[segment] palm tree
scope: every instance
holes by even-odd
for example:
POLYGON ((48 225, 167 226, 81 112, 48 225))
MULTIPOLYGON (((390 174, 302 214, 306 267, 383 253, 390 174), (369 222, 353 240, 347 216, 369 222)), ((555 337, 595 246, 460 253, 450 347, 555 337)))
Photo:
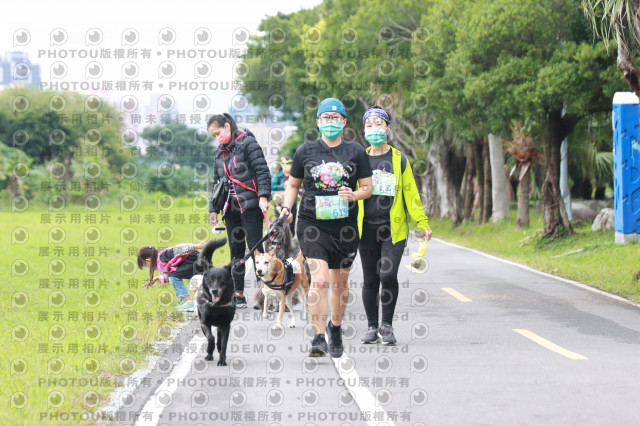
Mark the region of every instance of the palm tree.
POLYGON ((530 223, 529 210, 529 198, 531 183, 531 167, 533 162, 544 157, 537 149, 536 143, 532 137, 526 133, 524 123, 520 121, 513 121, 511 127, 513 140, 506 142, 508 152, 515 159, 515 164, 511 172, 511 176, 519 167, 520 171, 518 178, 518 196, 516 230, 528 227, 530 223))
POLYGON ((604 40, 608 42, 615 37, 617 48, 617 67, 622 73, 636 95, 640 98, 640 71, 632 58, 637 58, 640 51, 640 0, 582 0, 582 4, 586 14, 590 19, 595 32, 604 40))
POLYGON ((611 115, 607 113, 600 113, 576 126, 574 131, 568 138, 570 155, 569 160, 570 175, 575 184, 571 192, 586 199, 591 199, 593 188, 597 189, 595 199, 604 198, 604 190, 608 184, 613 186, 613 158, 611 134, 611 115))

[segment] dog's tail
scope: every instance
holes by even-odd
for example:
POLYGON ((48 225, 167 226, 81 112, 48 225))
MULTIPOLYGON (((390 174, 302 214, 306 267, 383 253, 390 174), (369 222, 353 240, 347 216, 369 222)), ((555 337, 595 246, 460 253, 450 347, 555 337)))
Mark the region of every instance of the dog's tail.
POLYGON ((219 248, 225 245, 227 241, 225 237, 220 239, 213 239, 208 241, 200 254, 197 262, 197 266, 199 270, 203 271, 210 267, 212 263, 212 257, 214 252, 219 248))

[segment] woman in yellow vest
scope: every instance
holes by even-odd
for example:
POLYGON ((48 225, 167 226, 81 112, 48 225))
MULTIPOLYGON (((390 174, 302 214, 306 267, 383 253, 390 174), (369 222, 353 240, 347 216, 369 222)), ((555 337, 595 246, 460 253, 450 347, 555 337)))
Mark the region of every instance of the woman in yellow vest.
POLYGON ((362 294, 364 306, 368 322, 368 330, 361 342, 367 344, 371 343, 396 344, 396 339, 393 333, 392 320, 398 295, 398 271, 408 235, 408 214, 419 230, 422 238, 430 239, 432 233, 420 198, 411 167, 405 155, 388 144, 390 116, 377 105, 366 111, 363 118, 366 140, 372 145, 366 149, 373 173, 373 188, 372 197, 359 201, 358 223, 361 236, 359 244, 359 248, 364 278, 362 294), (382 315, 380 323, 378 313, 378 295, 382 306, 382 315))

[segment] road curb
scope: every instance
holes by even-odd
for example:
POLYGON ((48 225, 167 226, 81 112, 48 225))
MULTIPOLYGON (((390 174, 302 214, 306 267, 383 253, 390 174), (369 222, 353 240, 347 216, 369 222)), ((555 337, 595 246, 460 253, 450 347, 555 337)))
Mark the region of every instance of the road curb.
POLYGON ((433 238, 433 239, 446 245, 469 251, 479 255, 493 259, 510 265, 515 266, 527 271, 531 272, 569 284, 610 298, 633 306, 640 309, 640 304, 615 294, 610 293, 605 291, 580 282, 555 275, 542 271, 536 269, 526 265, 508 260, 471 248, 463 246, 437 238, 433 238))
POLYGON ((130 419, 130 413, 140 413, 147 401, 166 378, 170 375, 181 356, 186 345, 193 337, 193 330, 200 322, 189 315, 186 320, 178 324, 173 330, 173 334, 169 339, 154 344, 154 354, 146 359, 148 367, 136 371, 124 379, 125 385, 115 389, 110 395, 110 403, 101 408, 100 412, 109 413, 113 418, 113 422, 122 419, 123 424, 135 424, 136 418, 130 419), (166 358, 172 362, 171 368, 166 371, 161 371, 158 361, 166 358), (129 394, 135 395, 135 401, 130 405, 125 405, 122 400, 129 394), (127 385, 126 381, 133 377, 135 384, 127 385))

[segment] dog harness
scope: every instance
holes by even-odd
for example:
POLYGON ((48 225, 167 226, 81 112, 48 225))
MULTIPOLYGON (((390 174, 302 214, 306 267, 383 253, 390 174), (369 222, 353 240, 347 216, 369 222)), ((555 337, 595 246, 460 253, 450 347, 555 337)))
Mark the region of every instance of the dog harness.
POLYGON ((269 281, 263 281, 265 285, 274 290, 284 291, 287 296, 295 280, 296 274, 301 271, 301 267, 300 263, 296 260, 292 258, 289 258, 283 261, 284 269, 284 276, 282 284, 278 285, 273 284, 278 275, 269 281))

